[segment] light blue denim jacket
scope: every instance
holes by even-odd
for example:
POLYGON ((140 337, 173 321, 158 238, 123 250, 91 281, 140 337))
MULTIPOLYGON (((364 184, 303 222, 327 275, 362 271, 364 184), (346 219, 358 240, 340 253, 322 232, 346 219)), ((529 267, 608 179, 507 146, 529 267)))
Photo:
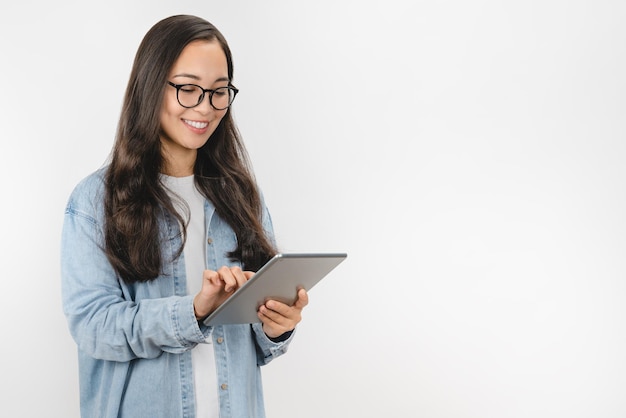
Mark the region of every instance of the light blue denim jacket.
MULTIPOLYGON (((63 306, 71 334, 78 346, 81 416, 86 418, 105 417, 118 418, 195 417, 195 400, 190 349, 211 336, 215 352, 221 418, 248 418, 265 417, 260 367, 285 352, 293 336, 280 343, 272 342, 264 333, 260 325, 233 325, 209 327, 198 324, 193 311, 193 295, 187 295, 184 256, 171 261, 181 242, 177 220, 164 212, 161 221, 163 272, 156 280, 145 283, 126 284, 118 278, 103 251, 103 223, 104 169, 100 169, 80 182, 71 194, 66 209, 62 236, 61 267, 63 306)), ((216 213, 211 203, 207 201, 205 207, 207 238, 207 267, 214 270, 223 265, 234 265, 225 254, 236 246, 236 237, 233 231, 216 213)), ((271 218, 264 207, 263 226, 272 234, 271 218)))

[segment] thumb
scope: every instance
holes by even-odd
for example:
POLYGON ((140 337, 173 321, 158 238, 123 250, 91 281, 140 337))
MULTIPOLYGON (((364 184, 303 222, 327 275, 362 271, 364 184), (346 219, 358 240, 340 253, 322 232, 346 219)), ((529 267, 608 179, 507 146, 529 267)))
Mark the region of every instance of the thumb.
POLYGON ((300 288, 297 294, 298 298, 293 306, 299 309, 301 309, 308 305, 309 299, 308 300, 308 295, 305 289, 304 288, 300 288))

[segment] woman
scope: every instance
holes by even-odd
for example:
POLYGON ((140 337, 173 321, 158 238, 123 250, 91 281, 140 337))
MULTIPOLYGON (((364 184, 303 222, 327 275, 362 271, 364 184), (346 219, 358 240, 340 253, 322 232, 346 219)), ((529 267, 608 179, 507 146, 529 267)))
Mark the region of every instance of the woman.
POLYGON ((136 54, 124 101, 110 164, 80 182, 71 195, 66 208, 62 240, 62 274, 63 304, 70 331, 78 346, 81 413, 83 417, 264 417, 260 367, 286 351, 309 297, 302 289, 293 307, 271 300, 259 308, 260 324, 207 327, 201 322, 276 252, 270 218, 254 179, 229 108, 238 91, 233 85, 233 66, 230 50, 222 34, 207 21, 193 16, 174 16, 158 22, 146 34, 136 54))

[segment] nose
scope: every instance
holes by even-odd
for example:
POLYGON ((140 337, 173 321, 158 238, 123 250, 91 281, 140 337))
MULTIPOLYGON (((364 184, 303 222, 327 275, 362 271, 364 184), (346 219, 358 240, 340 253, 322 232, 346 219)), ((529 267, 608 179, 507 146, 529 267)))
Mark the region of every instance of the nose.
POLYGON ((209 112, 215 111, 215 110, 210 103, 210 94, 206 93, 200 103, 192 109, 194 109, 204 115, 211 113, 209 112))

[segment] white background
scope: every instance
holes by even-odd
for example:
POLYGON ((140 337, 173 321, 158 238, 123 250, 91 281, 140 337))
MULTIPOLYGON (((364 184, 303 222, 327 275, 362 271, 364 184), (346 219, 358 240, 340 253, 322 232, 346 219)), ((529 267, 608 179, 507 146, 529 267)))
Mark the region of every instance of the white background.
POLYGON ((263 369, 269 418, 370 417, 626 417, 626 164, 626 3, 620 0, 434 1, 115 1, 99 2, 27 0, 0 4, 0 85, 2 253, 0 417, 78 417, 76 348, 68 333, 60 301, 59 242, 65 202, 75 183, 104 163, 111 148, 121 102, 135 52, 143 35, 155 22, 171 14, 196 13, 217 25, 229 40, 235 59, 235 84, 242 90, 233 108, 272 213, 281 248, 292 251, 347 251, 348 260, 310 292, 311 302, 289 354, 263 369))

